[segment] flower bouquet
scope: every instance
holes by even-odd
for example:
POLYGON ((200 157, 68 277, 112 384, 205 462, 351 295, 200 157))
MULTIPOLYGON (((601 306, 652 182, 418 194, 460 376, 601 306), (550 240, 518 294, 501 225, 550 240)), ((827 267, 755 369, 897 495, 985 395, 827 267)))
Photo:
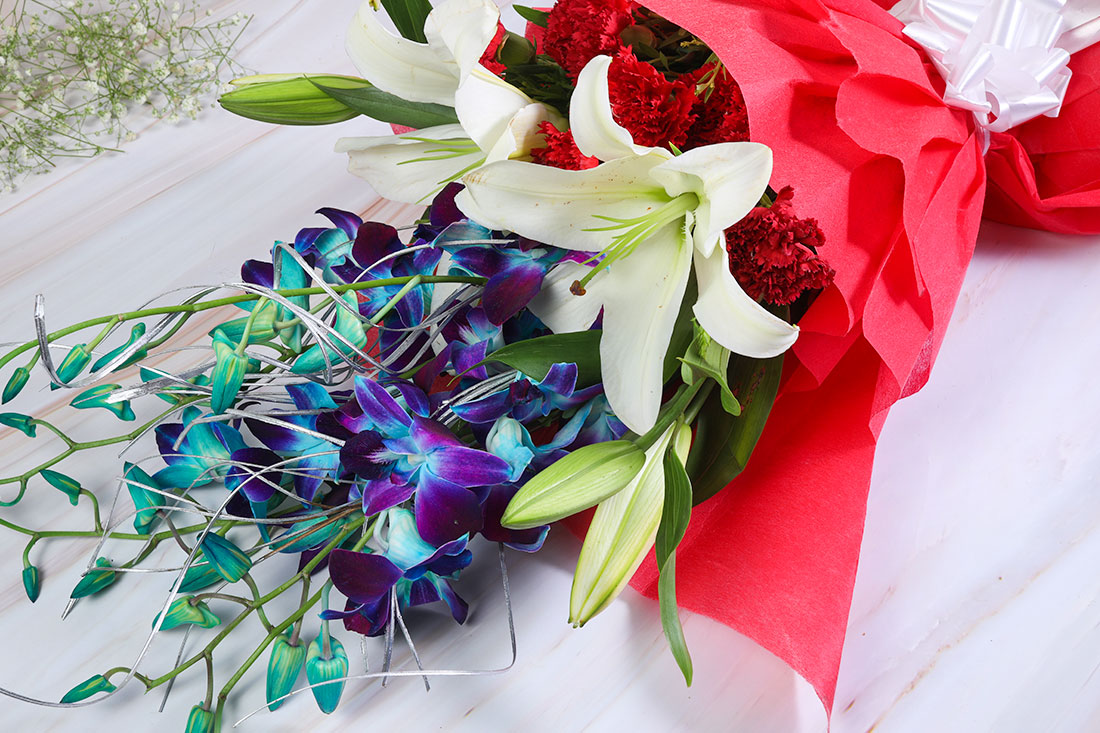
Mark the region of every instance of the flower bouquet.
POLYGON ((462 623, 468 612, 457 578, 478 553, 497 543, 506 596, 505 550, 536 551, 553 522, 592 509, 574 580, 568 618, 580 626, 608 606, 629 581, 657 597, 671 652, 690 685, 691 659, 677 616, 677 603, 731 623, 793 665, 830 703, 852 584, 875 438, 890 405, 926 379, 973 243, 985 177, 982 159, 990 118, 943 103, 938 77, 893 17, 873 4, 592 3, 564 0, 549 10, 519 9, 529 23, 523 35, 504 29, 490 2, 390 2, 362 7, 348 31, 348 49, 362 77, 299 74, 242 78, 221 99, 227 110, 269 122, 320 125, 366 115, 400 127, 393 136, 340 139, 352 170, 389 198, 425 206, 419 221, 402 229, 330 208, 317 212, 327 220, 242 266, 240 282, 51 331, 38 303, 35 338, 4 353, 6 404, 38 377, 53 388, 77 389, 73 409, 103 408, 134 427, 114 437, 81 442, 47 420, 9 411, 0 421, 32 438, 57 437, 57 455, 8 480, 8 505, 52 487, 93 509, 92 527, 78 531, 3 525, 28 537, 22 581, 32 602, 42 587, 34 547, 67 536, 99 539, 69 606, 156 571, 172 578, 171 591, 143 634, 201 635, 201 648, 167 670, 149 670, 140 656, 71 688, 62 705, 98 703, 126 684, 163 689, 181 674, 207 672, 207 693, 191 711, 188 730, 218 730, 237 683, 265 660, 268 708, 308 689, 323 712, 335 711, 349 677, 431 676, 412 648, 419 670, 390 670, 390 651, 399 632, 412 645, 406 609, 432 604, 462 623), (74 452, 131 445, 109 512, 62 464, 74 452), (382 670, 351 676, 346 645, 354 635, 386 638, 382 670), (215 680, 213 661, 222 641, 255 632, 263 629, 233 675, 215 680), (198 347, 181 341, 186 322, 206 310, 225 314, 198 347), (286 597, 301 598, 288 614, 272 610, 286 597), (899 130, 885 127, 884 119, 913 121, 899 130), (727 38, 706 28, 743 28, 727 38), (153 440, 155 456, 136 457, 153 440))

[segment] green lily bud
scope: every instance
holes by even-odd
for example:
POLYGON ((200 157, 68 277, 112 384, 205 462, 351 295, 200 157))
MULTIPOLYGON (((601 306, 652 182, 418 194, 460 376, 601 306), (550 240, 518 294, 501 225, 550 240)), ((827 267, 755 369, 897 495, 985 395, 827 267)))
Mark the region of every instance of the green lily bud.
POLYGON ((243 354, 236 352, 237 344, 233 343, 221 330, 215 330, 213 340, 213 348, 216 359, 216 364, 212 373, 212 384, 211 409, 213 413, 220 414, 231 406, 242 384, 249 367, 249 359, 243 354))
POLYGON ((29 380, 30 374, 29 370, 25 367, 17 367, 12 373, 2 393, 2 403, 6 403, 15 398, 22 390, 29 380))
POLYGON ((165 504, 165 497, 161 494, 150 490, 145 487, 158 487, 156 480, 142 469, 134 464, 127 462, 124 465, 124 477, 129 493, 137 511, 133 521, 134 530, 139 534, 147 535, 158 519, 157 509, 165 504))
POLYGON ((534 58, 536 49, 533 43, 521 35, 508 31, 497 50, 496 56, 498 61, 508 67, 530 63, 534 58))
POLYGON ((87 409, 99 407, 109 410, 119 419, 125 421, 132 421, 136 418, 129 401, 110 402, 109 398, 120 385, 114 384, 100 384, 82 392, 70 402, 71 406, 77 409, 87 409))
POLYGON ((622 490, 641 469, 645 461, 645 454, 630 441, 618 440, 585 446, 565 456, 532 478, 512 498, 501 520, 504 526, 515 529, 525 529, 550 523, 592 506, 622 490))
POLYGON ((356 117, 359 113, 349 108, 324 92, 313 83, 337 89, 357 89, 370 87, 369 82, 353 77, 332 75, 269 74, 244 77, 232 81, 233 90, 221 96, 218 101, 223 108, 240 116, 269 123, 289 125, 319 125, 337 123, 356 117))
POLYGON ((79 375, 89 363, 90 357, 85 344, 80 344, 70 350, 60 365, 56 368, 56 372, 62 384, 55 383, 50 385, 52 390, 60 389, 62 385, 71 381, 79 375))
MULTIPOLYGON (((121 345, 100 357, 92 366, 91 371, 96 372, 140 339, 146 333, 146 324, 139 322, 132 327, 131 332, 126 344, 121 345)), ((118 371, 139 361, 147 356, 146 348, 140 348, 111 371, 118 371)))
POLYGON ((71 598, 75 599, 85 597, 99 592, 112 584, 117 579, 117 574, 106 558, 99 557, 96 561, 96 567, 91 570, 80 580, 71 593, 71 598))
POLYGON ((22 579, 26 593, 30 601, 34 603, 39 596, 41 587, 40 576, 37 567, 31 565, 24 568, 22 572, 22 579))
POLYGON ((74 479, 64 474, 48 469, 42 469, 40 472, 41 476, 50 484, 68 496, 70 503, 75 507, 78 503, 81 489, 81 485, 74 479))
POLYGON ((252 564, 250 557, 232 542, 214 533, 208 533, 201 543, 201 550, 204 558, 225 581, 232 582, 237 582, 248 572, 252 564))
POLYGON ((283 697, 292 691, 305 663, 307 652, 306 647, 299 642, 292 645, 288 634, 284 634, 273 642, 267 671, 266 686, 266 698, 270 710, 274 711, 284 702, 283 697))
POLYGON ((186 724, 185 733, 214 733, 215 719, 213 712, 208 710, 201 704, 197 704, 191 710, 186 724))
POLYGON ((10 412, 8 413, 0 413, 0 424, 17 429, 32 438, 36 436, 36 425, 32 422, 33 418, 27 415, 19 413, 10 412))
POLYGON ((309 684, 318 686, 311 688, 319 709, 326 714, 331 714, 337 708, 345 683, 349 668, 348 658, 343 646, 337 639, 329 636, 330 655, 325 658, 322 637, 318 637, 309 644, 306 662, 306 674, 309 684), (331 680, 338 680, 327 684, 318 684, 331 680))
POLYGON ((69 690, 60 700, 61 703, 71 703, 80 701, 100 692, 113 692, 117 687, 111 683, 102 674, 96 674, 88 679, 69 690))
POLYGON ((574 577, 570 600, 570 622, 580 627, 607 606, 624 588, 654 543, 661 518, 664 498, 664 473, 663 458, 677 426, 673 425, 645 452, 644 465, 625 489, 599 503, 583 544, 574 577))
POLYGON ((186 593, 190 593, 207 588, 222 580, 222 577, 217 570, 211 565, 207 563, 192 564, 185 573, 184 578, 179 588, 180 592, 186 593))
MULTIPOLYGON (((220 623, 220 618, 211 612, 207 604, 201 601, 196 602, 192 596, 185 596, 175 599, 169 608, 160 627, 163 630, 169 630, 184 625, 189 624, 205 628, 212 628, 220 623)), ((160 618, 159 613, 153 622, 154 627, 160 618)))

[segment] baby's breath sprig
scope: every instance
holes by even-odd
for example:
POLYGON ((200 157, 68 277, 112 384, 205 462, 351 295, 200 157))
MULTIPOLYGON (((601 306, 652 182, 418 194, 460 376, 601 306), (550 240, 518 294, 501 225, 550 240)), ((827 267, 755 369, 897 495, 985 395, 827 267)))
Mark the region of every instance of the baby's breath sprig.
POLYGON ((9 192, 26 175, 47 171, 62 157, 93 157, 135 136, 125 116, 137 107, 172 122, 198 116, 202 95, 213 90, 223 71, 239 72, 228 55, 250 18, 239 13, 228 18, 213 20, 193 2, 184 4, 162 0, 67 0, 63 1, 19 0, 0 16, 0 187, 9 192))

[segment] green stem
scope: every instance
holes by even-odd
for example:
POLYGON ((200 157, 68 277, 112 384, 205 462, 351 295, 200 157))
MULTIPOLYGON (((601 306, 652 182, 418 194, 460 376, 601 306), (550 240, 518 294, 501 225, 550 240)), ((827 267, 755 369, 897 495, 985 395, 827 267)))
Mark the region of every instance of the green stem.
POLYGON ((636 446, 642 450, 648 450, 672 424, 678 419, 701 388, 706 380, 699 379, 690 385, 682 385, 671 400, 662 407, 655 425, 646 433, 634 441, 636 446))

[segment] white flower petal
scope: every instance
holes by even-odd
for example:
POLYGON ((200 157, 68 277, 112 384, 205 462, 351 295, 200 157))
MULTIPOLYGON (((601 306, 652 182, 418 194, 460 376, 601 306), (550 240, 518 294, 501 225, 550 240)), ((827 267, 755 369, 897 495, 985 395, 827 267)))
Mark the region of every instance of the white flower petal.
POLYGON ((464 130, 484 151, 489 151, 507 134, 509 124, 519 112, 534 103, 527 95, 477 64, 461 84, 455 94, 455 111, 464 130))
POLYGON ((596 56, 586 64, 579 75, 570 103, 570 128, 577 146, 583 154, 605 161, 609 161, 634 155, 642 155, 658 149, 634 144, 631 133, 614 120, 609 95, 608 71, 613 59, 609 56, 596 56))
POLYGON ((555 333, 586 331, 596 319, 603 305, 601 294, 606 282, 607 272, 601 272, 594 276, 586 288, 587 292, 582 297, 571 293, 571 286, 591 271, 591 267, 570 261, 565 261, 556 265, 545 277, 540 292, 529 302, 528 309, 555 333))
POLYGON ((487 152, 487 163, 514 158, 522 158, 529 155, 532 148, 544 145, 544 140, 538 130, 539 123, 548 120, 552 121, 559 116, 540 102, 528 105, 515 114, 509 122, 504 133, 487 152))
POLYGON ((349 27, 346 40, 346 51, 361 75, 380 89, 410 101, 438 103, 450 106, 454 104, 454 95, 459 79, 459 67, 452 61, 448 62, 429 50, 428 46, 394 35, 379 22, 369 0, 364 0, 349 27))
POLYGON ((495 4, 486 0, 447 0, 431 10, 425 22, 424 31, 430 48, 447 60, 453 60, 459 71, 459 79, 465 79, 478 62, 495 35, 499 18, 499 10, 495 4))
POLYGON ((651 238, 641 243, 633 253, 610 266, 606 282, 600 292, 604 305, 603 332, 600 348, 604 389, 614 413, 634 432, 642 434, 654 425, 660 408, 663 384, 663 362, 686 287, 690 269, 692 248, 681 222, 665 226, 651 238))
POLYGON ((691 192, 699 196, 700 202, 695 211, 694 242, 701 253, 709 257, 720 234, 741 219, 758 203, 768 184, 772 168, 772 152, 766 145, 748 142, 733 142, 699 147, 672 158, 653 170, 652 176, 662 183, 671 196, 691 192))
POLYGON ((349 172, 364 179, 384 198, 407 203, 422 203, 464 172, 484 161, 484 154, 467 138, 460 125, 443 125, 422 130, 404 135, 342 138, 337 141, 335 151, 349 154, 349 172), (465 143, 469 153, 452 154, 440 151, 443 143, 439 141, 452 141, 459 146, 465 143))
POLYGON ((494 229, 509 230, 538 241, 568 249, 596 252, 606 248, 616 231, 592 231, 608 226, 609 222, 598 217, 634 218, 647 214, 668 201, 665 191, 649 175, 654 166, 666 159, 662 155, 652 154, 615 160, 588 170, 572 171, 512 160, 494 162, 463 177, 466 187, 455 200, 461 211, 479 223, 494 229))
POLYGON ((745 293, 730 272, 726 252, 721 248, 716 248, 708 258, 696 249, 694 257, 699 296, 693 310, 698 322, 710 336, 731 352, 755 358, 769 358, 784 352, 794 343, 798 335, 798 327, 787 323, 769 312, 745 293))

